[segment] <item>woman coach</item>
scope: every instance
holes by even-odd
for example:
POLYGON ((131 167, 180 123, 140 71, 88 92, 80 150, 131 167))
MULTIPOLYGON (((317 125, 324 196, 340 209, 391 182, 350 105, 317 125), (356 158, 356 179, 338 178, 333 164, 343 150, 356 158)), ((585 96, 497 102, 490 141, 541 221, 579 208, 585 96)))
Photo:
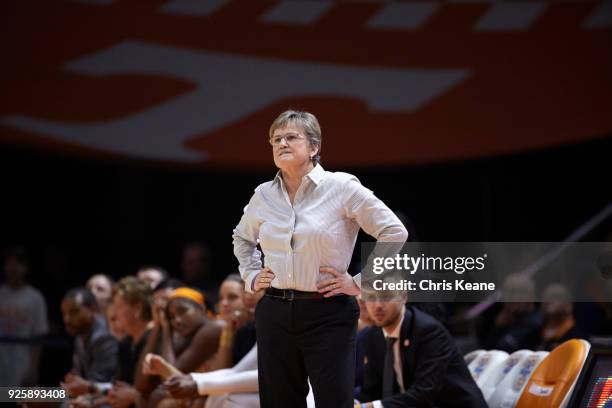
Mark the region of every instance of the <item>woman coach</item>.
POLYGON ((355 363, 355 335, 359 309, 354 297, 360 293, 360 275, 351 278, 347 271, 360 227, 379 241, 405 242, 408 232, 392 211, 369 190, 361 185, 356 177, 345 173, 325 171, 320 165, 321 129, 315 116, 307 112, 289 110, 281 114, 271 125, 269 135, 275 164, 280 170, 273 180, 258 186, 233 234, 234 250, 247 291, 267 290, 256 310, 256 323, 260 401, 263 408, 307 407, 308 378, 311 382, 317 408, 333 408, 352 407, 355 363), (258 241, 265 256, 264 269, 256 246, 258 241))

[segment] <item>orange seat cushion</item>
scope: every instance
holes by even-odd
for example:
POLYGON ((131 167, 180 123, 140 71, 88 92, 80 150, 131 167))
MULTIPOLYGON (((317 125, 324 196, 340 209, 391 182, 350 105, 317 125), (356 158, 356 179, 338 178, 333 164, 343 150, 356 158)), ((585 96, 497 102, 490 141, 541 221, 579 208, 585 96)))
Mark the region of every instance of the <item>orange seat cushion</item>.
POLYGON ((563 343, 553 350, 541 363, 533 373, 528 382, 516 406, 518 408, 548 408, 559 407, 574 383, 582 368, 587 354, 587 348, 581 340, 573 339, 563 343))

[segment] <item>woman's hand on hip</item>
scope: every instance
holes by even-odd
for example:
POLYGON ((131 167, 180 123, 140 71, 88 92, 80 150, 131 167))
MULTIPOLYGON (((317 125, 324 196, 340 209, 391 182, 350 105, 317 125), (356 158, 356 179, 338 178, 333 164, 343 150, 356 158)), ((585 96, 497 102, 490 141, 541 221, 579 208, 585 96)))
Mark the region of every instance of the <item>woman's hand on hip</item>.
POLYGON ((275 276, 271 269, 265 266, 257 275, 254 280, 254 285, 253 287, 254 291, 257 291, 271 287, 271 283, 275 276))
POLYGON ((317 283, 317 288, 319 292, 324 294, 324 297, 330 297, 339 294, 345 294, 355 296, 360 295, 360 289, 354 281, 352 277, 346 272, 340 272, 331 267, 321 267, 319 272, 330 274, 334 276, 333 278, 323 280, 317 283))

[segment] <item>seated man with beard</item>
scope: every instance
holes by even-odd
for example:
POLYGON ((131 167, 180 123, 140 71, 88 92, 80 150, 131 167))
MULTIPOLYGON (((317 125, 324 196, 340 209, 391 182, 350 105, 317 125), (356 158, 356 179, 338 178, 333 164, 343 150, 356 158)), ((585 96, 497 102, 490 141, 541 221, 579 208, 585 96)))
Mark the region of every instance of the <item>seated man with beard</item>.
POLYGON ((99 314, 96 299, 90 290, 79 286, 68 291, 61 302, 62 315, 65 327, 68 334, 75 337, 74 342, 73 367, 70 373, 66 374, 62 387, 67 390, 70 396, 74 397, 88 393, 94 388, 95 382, 110 382, 117 370, 118 356, 118 344, 107 327, 104 317, 99 314))
POLYGON ((358 400, 366 402, 357 406, 369 408, 420 407, 486 408, 487 405, 480 390, 474 381, 450 334, 437 320, 416 308, 410 306, 406 307, 406 294, 383 294, 362 289, 362 295, 366 302, 367 311, 375 326, 370 329, 365 342, 364 383, 358 400))

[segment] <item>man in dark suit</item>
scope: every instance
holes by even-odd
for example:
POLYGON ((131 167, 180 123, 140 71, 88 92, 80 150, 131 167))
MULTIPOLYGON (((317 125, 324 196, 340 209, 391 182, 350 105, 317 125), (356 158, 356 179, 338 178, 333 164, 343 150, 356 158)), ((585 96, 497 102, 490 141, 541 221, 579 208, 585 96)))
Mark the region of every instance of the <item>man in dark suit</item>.
POLYGON ((359 400, 366 402, 357 406, 370 408, 423 407, 486 408, 487 405, 480 390, 471 376, 449 333, 437 320, 416 308, 405 305, 406 300, 405 296, 391 299, 382 299, 375 294, 364 292, 368 312, 377 327, 373 327, 368 334, 365 347, 366 351, 364 381, 359 400))
POLYGON ((118 364, 118 344, 116 340, 111 334, 108 328, 104 317, 98 314, 98 305, 95 297, 89 289, 82 287, 77 287, 68 291, 64 297, 61 304, 62 315, 67 333, 75 337, 74 344, 73 367, 70 373, 66 374, 62 387, 67 390, 71 397, 76 397, 85 394, 95 392, 95 382, 106 383, 111 381, 117 370, 118 364))

